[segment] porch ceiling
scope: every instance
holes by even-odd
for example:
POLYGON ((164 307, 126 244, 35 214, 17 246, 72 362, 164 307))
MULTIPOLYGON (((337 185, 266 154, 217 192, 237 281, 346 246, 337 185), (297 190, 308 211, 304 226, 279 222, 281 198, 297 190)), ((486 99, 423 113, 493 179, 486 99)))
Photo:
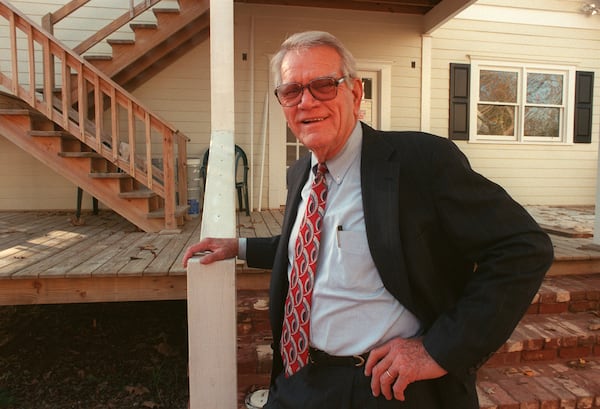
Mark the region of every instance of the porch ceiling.
POLYGON ((266 4, 273 5, 299 6, 342 9, 373 11, 409 14, 417 14, 424 15, 438 4, 443 2, 443 0, 236 0, 236 2, 243 3, 266 4))
POLYGON ((287 6, 296 6, 337 9, 365 11, 418 15, 423 16, 423 33, 430 34, 458 13, 476 2, 478 0, 233 0, 238 3, 244 3, 287 6))

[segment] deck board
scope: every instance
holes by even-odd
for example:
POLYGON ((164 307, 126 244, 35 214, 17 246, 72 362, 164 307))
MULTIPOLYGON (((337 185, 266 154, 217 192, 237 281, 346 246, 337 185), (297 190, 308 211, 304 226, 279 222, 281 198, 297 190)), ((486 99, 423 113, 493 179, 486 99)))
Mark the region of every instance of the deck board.
MULTIPOLYGON (((183 254, 188 247, 199 239, 201 228, 200 218, 192 218, 178 234, 144 233, 115 213, 102 210, 99 215, 84 214, 84 225, 75 225, 71 222, 72 214, 65 212, 0 212, 0 304, 118 301, 137 300, 182 299, 186 298, 186 271, 182 265, 183 254)), ((548 274, 574 274, 600 272, 600 249, 589 236, 590 228, 589 209, 578 209, 582 221, 578 226, 572 209, 568 212, 563 209, 543 208, 533 215, 552 225, 563 234, 551 234, 555 250, 555 262, 548 274), (568 235, 571 228, 574 234, 568 235)), ((249 217, 242 213, 237 214, 237 229, 240 237, 260 237, 280 234, 283 217, 283 209, 252 212, 249 217)), ((241 261, 238 265, 238 285, 253 288, 267 285, 269 272, 249 269, 241 261)))

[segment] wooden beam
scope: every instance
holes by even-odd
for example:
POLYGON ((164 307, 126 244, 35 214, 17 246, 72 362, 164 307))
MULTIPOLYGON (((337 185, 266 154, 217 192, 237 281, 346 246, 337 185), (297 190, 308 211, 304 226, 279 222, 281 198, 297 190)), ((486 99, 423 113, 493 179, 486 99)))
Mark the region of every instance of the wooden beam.
POLYGON ((459 13, 477 2, 477 0, 443 0, 425 15, 423 33, 431 34, 440 27, 459 13))
POLYGON ((186 276, 115 277, 65 278, 45 278, 0 280, 0 305, 52 304, 102 302, 143 301, 150 300, 173 300, 186 298, 186 276))
POLYGON ((418 14, 423 15, 433 8, 440 0, 435 1, 427 0, 331 0, 286 0, 285 2, 280 0, 236 0, 237 3, 247 3, 292 6, 313 7, 337 9, 352 10, 356 10, 408 14, 418 14))

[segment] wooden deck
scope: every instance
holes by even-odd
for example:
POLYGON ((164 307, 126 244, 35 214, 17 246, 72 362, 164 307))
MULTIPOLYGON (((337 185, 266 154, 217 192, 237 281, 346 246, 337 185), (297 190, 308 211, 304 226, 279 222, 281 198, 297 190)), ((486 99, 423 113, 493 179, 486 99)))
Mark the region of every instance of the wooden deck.
MULTIPOLYGON (((186 299, 186 272, 182 265, 182 258, 186 248, 200 237, 200 218, 191 219, 180 234, 144 233, 120 216, 110 211, 101 211, 98 215, 84 214, 84 225, 72 224, 72 212, 0 212, 0 305, 37 304, 186 299)), ((238 228, 241 235, 247 237, 278 234, 281 228, 282 212, 278 210, 251 213, 251 217, 238 212, 238 228)), ((266 273, 257 271, 256 278, 266 273)))
MULTIPOLYGON (((200 218, 187 223, 181 234, 144 233, 115 213, 102 210, 99 215, 84 214, 84 225, 72 224, 72 212, 0 212, 0 305, 37 304, 186 299, 186 272, 182 266, 182 257, 186 248, 200 237, 200 218)), ((538 221, 550 231, 555 248, 555 262, 550 271, 550 275, 593 273, 600 272, 600 248, 594 245, 591 238, 590 209, 568 209, 570 213, 564 213, 564 208, 545 208, 532 212, 538 221)), ((252 213, 250 217, 238 212, 238 230, 241 237, 269 236, 279 234, 283 215, 280 209, 252 213)), ((237 286, 242 289, 265 289, 268 284, 268 272, 249 269, 239 262, 237 286)))

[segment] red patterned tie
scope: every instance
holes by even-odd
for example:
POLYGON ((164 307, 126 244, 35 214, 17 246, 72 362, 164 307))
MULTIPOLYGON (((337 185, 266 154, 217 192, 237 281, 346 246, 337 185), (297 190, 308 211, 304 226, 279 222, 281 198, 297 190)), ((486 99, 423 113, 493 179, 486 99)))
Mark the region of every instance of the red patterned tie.
POLYGON ((325 210, 325 205, 327 194, 327 186, 325 176, 327 169, 325 163, 320 163, 317 168, 311 191, 307 201, 306 211, 295 243, 294 260, 290 277, 290 284, 285 306, 285 315, 281 343, 281 352, 284 364, 286 377, 293 375, 307 363, 310 334, 310 317, 312 294, 321 233, 322 220, 325 210))

